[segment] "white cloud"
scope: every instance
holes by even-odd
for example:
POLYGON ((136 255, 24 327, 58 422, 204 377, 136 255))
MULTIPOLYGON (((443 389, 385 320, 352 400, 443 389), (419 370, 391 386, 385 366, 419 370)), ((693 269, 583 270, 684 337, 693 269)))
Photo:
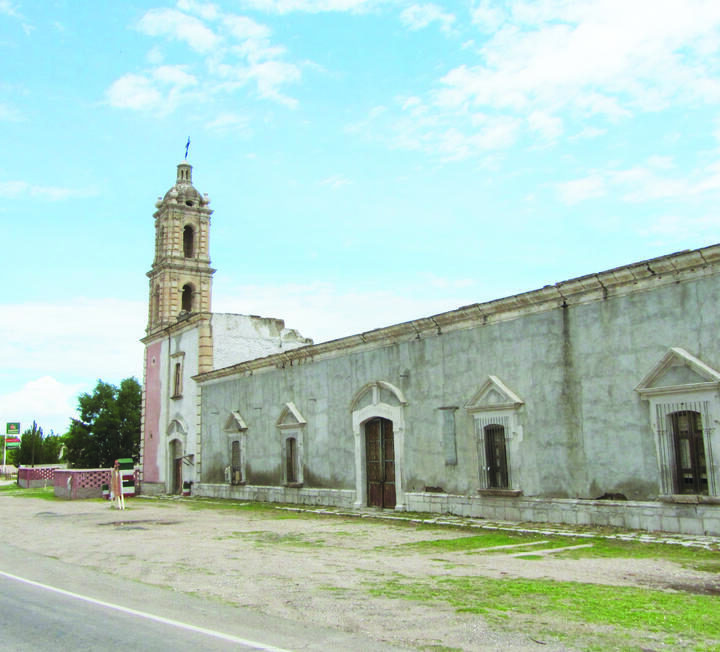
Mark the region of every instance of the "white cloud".
POLYGON ((557 184, 556 189, 560 198, 564 203, 572 205, 585 200, 604 196, 607 192, 605 180, 601 175, 594 174, 587 177, 563 183, 557 184))
POLYGON ((119 108, 126 108, 140 110, 159 108, 163 101, 162 93, 158 90, 152 81, 145 76, 134 74, 126 74, 111 84, 106 94, 110 105, 119 108))
POLYGON ((125 74, 113 82, 106 92, 107 101, 113 107, 137 110, 149 110, 163 114, 172 112, 181 105, 200 100, 206 101, 219 94, 234 92, 253 83, 259 97, 271 100, 292 108, 297 107, 297 101, 282 90, 288 84, 297 82, 301 76, 301 67, 284 59, 286 52, 284 47, 271 42, 271 29, 246 16, 223 12, 216 5, 200 3, 195 0, 178 0, 177 9, 152 9, 146 12, 138 22, 136 29, 149 36, 178 41, 187 45, 191 50, 189 62, 182 65, 161 65, 166 61, 167 53, 153 45, 147 59, 154 67, 145 71, 125 74), (200 84, 202 78, 202 96, 199 92, 200 84))
POLYGON ((160 113, 170 113, 181 103, 197 96, 197 92, 189 91, 193 87, 198 86, 199 82, 195 76, 187 72, 186 66, 158 65, 142 75, 134 74, 128 74, 115 81, 106 92, 107 100, 110 105, 119 108, 156 111, 160 113))
POLYGON ((21 112, 15 108, 11 106, 6 104, 0 103, 0 120, 4 121, 13 122, 19 122, 25 119, 21 112))
POLYGON ((633 203, 662 200, 685 200, 708 193, 720 194, 720 164, 715 163, 699 170, 673 176, 674 163, 671 157, 663 156, 652 156, 644 164, 625 169, 596 171, 586 177, 557 184, 556 191, 562 202, 569 204, 575 204, 585 200, 604 196, 611 193, 619 197, 624 201, 633 203))
POLYGON ((22 19, 22 16, 14 4, 8 0, 0 0, 0 14, 20 19, 22 19))
POLYGON ((352 182, 348 178, 341 174, 337 174, 329 177, 320 181, 320 185, 329 187, 333 189, 336 189, 349 184, 352 182))
POLYGON ((319 13, 330 12, 360 12, 371 8, 378 4, 382 4, 377 0, 245 0, 244 4, 255 9, 263 11, 283 14, 293 12, 319 13))
POLYGON ((47 431, 51 428, 60 433, 65 432, 76 407, 77 393, 91 391, 99 378, 117 385, 125 377, 135 376, 142 381, 143 346, 138 340, 144 331, 147 309, 146 303, 109 299, 99 300, 75 299, 56 304, 46 303, 4 304, 0 312, 0 358, 3 362, 1 375, 0 413, 10 420, 20 419, 24 426, 34 419, 47 431))
POLYGON ((7 181, 5 182, 0 182, 0 197, 8 199, 34 198, 46 201, 61 201, 71 199, 78 199, 96 196, 99 194, 96 188, 66 188, 60 187, 35 185, 24 181, 7 181))
POLYGON ((419 30, 424 28, 435 22, 440 23, 443 30, 447 32, 451 30, 455 21, 455 16, 450 13, 444 12, 441 7, 431 3, 426 4, 415 4, 410 6, 403 10, 400 16, 402 22, 412 30, 419 30))
POLYGON ((404 114, 399 118, 384 120, 385 111, 373 111, 365 120, 352 126, 350 130, 378 134, 395 148, 421 151, 440 156, 443 160, 459 160, 496 150, 507 148, 515 143, 522 127, 522 121, 511 116, 467 112, 463 114, 463 120, 451 120, 451 112, 441 112, 414 97, 401 100, 404 114), (382 132, 383 125, 387 126, 386 131, 382 132))
POLYGON ((593 139, 601 136, 608 132, 606 131, 608 130, 595 127, 584 127, 583 129, 572 137, 572 139, 580 140, 583 139, 593 139))
MULTIPOLYGON (((214 309, 224 312, 247 313, 247 306, 252 306, 252 313, 268 317, 279 317, 285 320, 286 327, 298 330, 303 336, 312 338, 317 343, 360 333, 366 331, 447 311, 478 301, 472 282, 443 280, 433 276, 423 284, 412 288, 404 288, 405 294, 390 290, 358 290, 348 291, 331 283, 243 286, 223 289, 215 294, 220 298, 214 300, 214 309), (448 288, 455 288, 455 296, 448 296, 448 288), (433 290, 437 290, 437 296, 433 296, 433 290), (231 297, 242 297, 241 301, 231 297)), ((225 279, 220 278, 216 290, 221 286, 225 279)))
POLYGON ((296 65, 275 61, 266 61, 252 66, 249 71, 249 77, 256 79, 258 91, 261 97, 273 99, 291 108, 297 107, 297 100, 282 93, 277 88, 286 83, 299 81, 300 76, 300 72, 296 65))
POLYGON ((6 417, 5 421, 21 421, 21 432, 32 426, 32 422, 36 421, 38 426, 43 428, 44 435, 49 435, 51 430, 56 434, 64 434, 69 427, 71 418, 76 417, 77 397, 82 392, 91 391, 93 387, 85 387, 79 384, 65 384, 50 376, 43 376, 27 382, 18 390, 0 395, 0 413, 6 417))
POLYGON ((545 140, 550 141, 554 141, 563 133, 563 127, 562 120, 559 118, 540 111, 537 111, 530 114, 528 118, 528 125, 531 130, 536 132, 545 140))
POLYGON ((220 114, 205 126, 211 130, 223 131, 246 132, 249 130, 249 118, 246 116, 227 112, 220 114))
POLYGON ((151 48, 148 52, 146 56, 148 62, 152 65, 159 65, 164 62, 165 56, 161 48, 157 46, 151 48))
POLYGON ((142 366, 142 347, 136 340, 144 331, 147 309, 146 303, 108 299, 96 301, 76 299, 56 304, 46 303, 4 304, 0 316, 0 357, 3 361, 3 370, 8 373, 28 369, 58 377, 62 374, 93 378, 102 377, 108 381, 140 373, 142 366), (128 333, 135 334, 128 339, 128 333))
POLYGON ((178 0, 177 5, 178 9, 198 15, 202 18, 208 20, 216 19, 220 13, 218 7, 214 3, 199 2, 192 0, 178 0))
POLYGON ((180 66, 166 66, 158 66, 153 71, 154 78, 163 83, 171 85, 178 88, 197 85, 198 82, 195 76, 187 73, 184 67, 180 66))
POLYGON ((228 15, 223 17, 223 22, 230 32, 235 38, 243 40, 248 39, 268 39, 271 34, 270 29, 265 25, 263 25, 245 16, 237 15, 228 15))
POLYGON ((717 232, 720 228, 720 214, 715 214, 691 218, 675 215, 664 215, 654 220, 651 224, 643 226, 639 230, 640 234, 651 238, 657 246, 678 248, 678 242, 706 242, 708 233, 717 232))
POLYGON ((709 75, 708 56, 716 56, 720 47, 716 37, 720 19, 720 4, 704 0, 667 0, 660 2, 605 0, 550 1, 541 3, 516 0, 504 16, 484 3, 474 14, 479 22, 490 14, 497 30, 481 50, 483 64, 471 67, 458 67, 447 74, 442 82, 462 101, 513 109, 576 106, 588 111, 621 115, 636 109, 652 110, 662 107, 670 98, 689 97, 709 102, 717 99, 716 81, 709 75))
MULTIPOLYGON (((433 152, 445 158, 452 149, 458 158, 483 154, 489 146, 511 146, 522 132, 544 143, 556 141, 568 129, 586 138, 602 134, 610 123, 616 123, 645 112, 655 112, 670 106, 715 105, 720 99, 719 59, 720 51, 720 3, 711 0, 585 0, 510 0, 504 3, 481 0, 470 9, 474 27, 485 34, 472 40, 463 62, 439 75, 434 88, 425 93, 414 92, 412 107, 400 98, 395 113, 374 124, 372 136, 386 139, 399 146, 433 152), (477 115, 514 122, 503 138, 490 139, 487 125, 477 115)), ((407 24, 419 29, 433 20, 432 4, 417 3, 407 7, 401 15, 407 24)))
POLYGON ((151 9, 141 18, 138 24, 138 30, 150 36, 167 36, 185 42, 194 50, 201 53, 208 52, 218 45, 220 40, 218 36, 200 20, 194 17, 173 9, 151 9))
POLYGON ((493 6, 491 0, 482 0, 479 5, 472 10, 472 21, 483 33, 493 33, 506 19, 506 15, 504 9, 497 6, 493 6))

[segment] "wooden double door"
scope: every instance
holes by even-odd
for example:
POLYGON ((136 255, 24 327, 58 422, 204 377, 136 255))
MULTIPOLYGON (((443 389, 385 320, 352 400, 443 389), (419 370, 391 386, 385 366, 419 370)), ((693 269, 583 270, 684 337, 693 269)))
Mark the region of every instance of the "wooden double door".
POLYGON ((392 509, 396 506, 395 466, 395 457, 393 427, 392 421, 384 418, 373 418, 365 423, 367 491, 368 506, 392 509))

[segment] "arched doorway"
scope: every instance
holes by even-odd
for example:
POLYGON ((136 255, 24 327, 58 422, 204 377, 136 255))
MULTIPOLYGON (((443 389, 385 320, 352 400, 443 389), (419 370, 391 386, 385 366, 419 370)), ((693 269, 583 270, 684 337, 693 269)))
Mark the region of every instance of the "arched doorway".
POLYGON ((354 504, 356 508, 374 505, 401 511, 405 510, 404 473, 404 447, 405 427, 404 410, 407 403, 401 390, 388 382, 379 380, 365 384, 355 394, 350 407, 355 448, 355 469, 356 495, 354 504), (369 497, 370 491, 374 492, 374 498, 369 497), (368 480, 372 476, 372 485, 368 480))
POLYGON ((364 425, 365 435, 367 496, 368 506, 390 509, 395 509, 396 502, 395 448, 394 443, 393 422, 386 418, 379 417, 368 420, 364 425))
POLYGON ((174 439, 169 444, 169 448, 170 480, 168 488, 170 493, 178 495, 182 494, 183 482, 183 445, 181 439, 174 439))

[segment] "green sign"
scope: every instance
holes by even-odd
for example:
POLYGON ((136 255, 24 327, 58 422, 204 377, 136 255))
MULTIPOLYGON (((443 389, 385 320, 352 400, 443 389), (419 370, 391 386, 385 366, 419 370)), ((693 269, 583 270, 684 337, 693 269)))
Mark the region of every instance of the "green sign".
POLYGON ((11 435, 18 436, 20 433, 20 422, 6 422, 6 434, 11 435))

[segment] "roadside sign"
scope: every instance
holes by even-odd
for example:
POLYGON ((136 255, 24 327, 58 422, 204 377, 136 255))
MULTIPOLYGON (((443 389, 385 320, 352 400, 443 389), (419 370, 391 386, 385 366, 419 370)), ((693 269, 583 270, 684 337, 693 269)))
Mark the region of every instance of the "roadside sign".
POLYGON ((12 449, 19 448, 21 444, 20 438, 12 436, 7 436, 5 439, 5 445, 7 449, 12 449))
POLYGON ((19 436, 20 432, 20 422, 6 422, 6 435, 12 435, 19 436))

